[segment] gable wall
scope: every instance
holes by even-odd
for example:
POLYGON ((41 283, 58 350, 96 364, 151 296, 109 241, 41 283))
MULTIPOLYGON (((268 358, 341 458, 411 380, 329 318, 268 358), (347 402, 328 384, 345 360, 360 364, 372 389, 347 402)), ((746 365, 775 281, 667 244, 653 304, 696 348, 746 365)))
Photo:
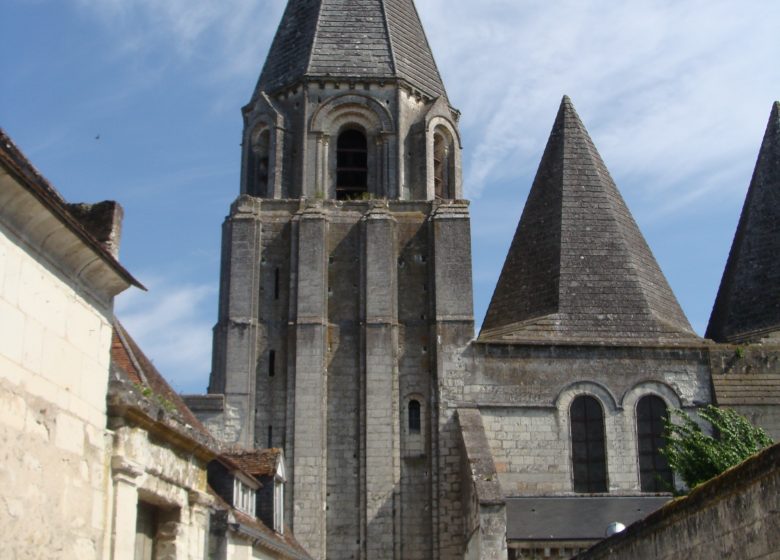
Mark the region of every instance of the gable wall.
POLYGON ((106 487, 105 398, 108 378, 111 332, 109 303, 95 301, 79 284, 59 272, 54 263, 3 226, 0 230, 0 397, 0 487, 4 488, 0 502, 0 522, 6 534, 15 538, 0 541, 0 558, 25 558, 30 549, 47 550, 54 556, 81 558, 100 557, 103 540, 106 487))

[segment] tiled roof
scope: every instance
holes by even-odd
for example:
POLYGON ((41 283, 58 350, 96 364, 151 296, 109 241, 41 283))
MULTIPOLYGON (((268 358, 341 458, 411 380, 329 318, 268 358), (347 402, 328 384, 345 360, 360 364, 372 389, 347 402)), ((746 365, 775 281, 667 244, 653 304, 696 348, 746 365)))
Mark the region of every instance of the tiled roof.
POLYGON ((283 451, 278 448, 272 448, 268 449, 246 450, 232 450, 224 454, 243 470, 256 477, 267 476, 272 476, 275 472, 278 460, 283 451))
POLYGON ((706 336, 720 342, 741 342, 780 330, 780 102, 774 102, 753 175, 707 330, 706 336))
POLYGON ((780 373, 772 374, 750 373, 752 374, 731 374, 721 375, 713 374, 712 379, 716 402, 720 406, 753 405, 780 405, 780 373))
POLYGON ((111 354, 112 365, 124 373, 131 382, 142 388, 147 388, 151 391, 151 395, 172 406, 181 420, 203 435, 212 438, 209 432, 186 405, 180 396, 171 387, 126 331, 119 321, 115 320, 112 339, 111 354))
POLYGON ((613 343, 642 342, 655 343, 697 339, 599 154, 568 97, 564 97, 486 316, 480 337, 484 341, 563 343, 613 343))
POLYGON ((434 98, 446 93, 413 0, 289 0, 258 83, 257 90, 270 92, 296 83, 305 77, 376 80, 401 78, 434 98))

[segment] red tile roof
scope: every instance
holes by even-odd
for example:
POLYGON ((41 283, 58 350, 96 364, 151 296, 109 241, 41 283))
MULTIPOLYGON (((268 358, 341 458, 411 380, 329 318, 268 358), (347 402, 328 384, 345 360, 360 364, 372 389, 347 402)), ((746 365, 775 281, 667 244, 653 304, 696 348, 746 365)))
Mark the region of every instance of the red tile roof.
POLYGON ((282 453, 282 450, 278 448, 252 450, 234 449, 227 452, 224 454, 235 463, 243 470, 256 477, 265 476, 273 476, 276 470, 278 460, 282 453))

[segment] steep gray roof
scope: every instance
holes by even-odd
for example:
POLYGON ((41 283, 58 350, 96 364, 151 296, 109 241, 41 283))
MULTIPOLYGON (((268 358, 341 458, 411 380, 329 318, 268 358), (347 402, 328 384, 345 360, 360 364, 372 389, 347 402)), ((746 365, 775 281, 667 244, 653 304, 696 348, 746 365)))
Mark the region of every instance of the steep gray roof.
POLYGON ((564 97, 486 316, 479 339, 487 341, 610 343, 637 341, 656 342, 673 339, 696 337, 600 156, 568 97, 564 97))
POLYGON ((446 94, 417 12, 413 0, 289 0, 258 83, 257 90, 269 92, 296 83, 304 77, 378 80, 401 78, 433 97, 446 94))
POLYGON ((774 102, 753 175, 707 330, 706 336, 720 342, 735 342, 761 336, 780 329, 780 102, 774 102))

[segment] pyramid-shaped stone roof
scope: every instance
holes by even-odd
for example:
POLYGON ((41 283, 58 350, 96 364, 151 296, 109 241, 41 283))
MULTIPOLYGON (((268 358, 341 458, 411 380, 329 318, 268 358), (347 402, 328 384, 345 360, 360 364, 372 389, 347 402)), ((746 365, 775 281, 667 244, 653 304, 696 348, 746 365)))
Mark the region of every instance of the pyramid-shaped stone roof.
POLYGON ((539 343, 596 343, 600 344, 674 341, 696 337, 639 229, 569 98, 564 97, 486 316, 479 340, 539 343))
POLYGON ((780 331, 780 102, 775 102, 773 106, 724 273, 710 320, 706 336, 720 342, 736 342, 758 338, 776 331, 780 331))
POLYGON ((289 0, 255 91, 271 92, 297 83, 304 78, 312 79, 403 80, 432 97, 437 97, 446 93, 416 9, 413 0, 289 0))

